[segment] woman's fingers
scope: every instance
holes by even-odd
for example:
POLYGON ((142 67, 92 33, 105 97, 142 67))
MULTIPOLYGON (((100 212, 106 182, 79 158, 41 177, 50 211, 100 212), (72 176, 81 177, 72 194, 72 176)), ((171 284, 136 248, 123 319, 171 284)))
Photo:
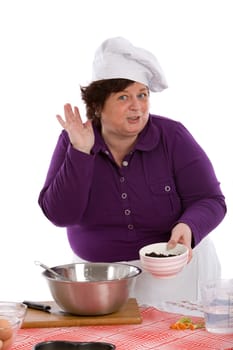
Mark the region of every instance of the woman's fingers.
POLYGON ((63 119, 60 115, 56 115, 56 117, 61 126, 65 129, 68 130, 70 126, 73 126, 74 124, 79 127, 83 127, 83 122, 82 122, 78 107, 74 106, 74 111, 69 103, 68 103, 64 105, 64 111, 65 119, 63 119))
POLYGON ((68 103, 64 105, 64 109, 65 117, 67 123, 77 122, 81 124, 83 124, 80 116, 79 110, 77 106, 74 107, 74 111, 72 108, 70 104, 68 103))
POLYGON ((56 117, 58 121, 62 127, 63 128, 65 129, 66 124, 62 117, 60 115, 56 115, 56 117))

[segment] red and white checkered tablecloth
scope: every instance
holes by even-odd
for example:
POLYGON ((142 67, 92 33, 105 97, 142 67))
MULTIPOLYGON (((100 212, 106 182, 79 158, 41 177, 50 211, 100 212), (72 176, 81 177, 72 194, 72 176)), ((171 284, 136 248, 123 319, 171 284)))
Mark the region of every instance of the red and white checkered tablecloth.
MULTIPOLYGON (((233 349, 233 335, 225 335, 211 334, 204 329, 188 330, 181 331, 170 329, 170 325, 184 315, 160 311, 152 307, 139 307, 143 320, 141 324, 125 325, 89 326, 73 327, 51 328, 40 328, 20 329, 16 341, 11 350, 32 350, 34 345, 43 341, 59 340, 80 341, 102 341, 115 344, 117 350, 180 350, 228 350, 233 349)), ((201 318, 199 317, 192 317, 192 320, 198 322, 201 318)))

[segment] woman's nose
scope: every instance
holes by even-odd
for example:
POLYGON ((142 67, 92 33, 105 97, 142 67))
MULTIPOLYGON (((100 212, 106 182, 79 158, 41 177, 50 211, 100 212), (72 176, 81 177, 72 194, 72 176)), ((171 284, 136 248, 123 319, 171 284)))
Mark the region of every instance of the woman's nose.
POLYGON ((140 108, 140 104, 137 98, 138 97, 132 97, 131 99, 130 108, 134 110, 136 110, 140 108))

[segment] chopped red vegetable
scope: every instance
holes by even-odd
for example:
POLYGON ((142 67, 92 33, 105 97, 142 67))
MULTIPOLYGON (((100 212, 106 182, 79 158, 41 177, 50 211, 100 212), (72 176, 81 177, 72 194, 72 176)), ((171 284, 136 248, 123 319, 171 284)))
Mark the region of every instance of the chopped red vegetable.
POLYGON ((172 329, 179 330, 184 330, 189 329, 194 330, 200 328, 204 328, 205 326, 204 320, 203 322, 194 323, 191 318, 187 317, 182 317, 176 322, 170 325, 171 330, 172 329))

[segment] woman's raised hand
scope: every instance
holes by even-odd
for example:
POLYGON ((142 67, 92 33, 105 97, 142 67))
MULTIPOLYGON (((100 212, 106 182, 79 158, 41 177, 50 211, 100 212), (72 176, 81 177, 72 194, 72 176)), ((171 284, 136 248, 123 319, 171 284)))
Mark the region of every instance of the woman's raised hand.
POLYGON ((64 109, 65 121, 60 115, 56 115, 56 117, 61 126, 67 131, 71 143, 74 148, 82 152, 89 154, 94 144, 94 134, 91 121, 87 121, 83 123, 80 116, 79 110, 76 106, 72 109, 71 105, 67 103, 64 105, 64 109))

